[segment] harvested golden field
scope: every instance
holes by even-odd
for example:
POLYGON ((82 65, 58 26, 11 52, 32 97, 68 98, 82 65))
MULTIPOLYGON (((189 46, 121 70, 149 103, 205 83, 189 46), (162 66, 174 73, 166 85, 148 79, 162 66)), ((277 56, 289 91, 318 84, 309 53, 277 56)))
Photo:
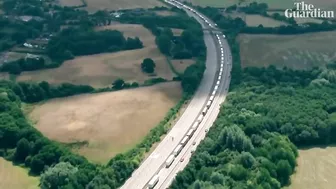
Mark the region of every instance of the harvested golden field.
POLYGON ((316 147, 312 148, 303 150, 299 150, 298 165, 296 169, 296 173, 291 177, 291 185, 287 188, 292 189, 334 189, 336 184, 336 176, 335 172, 336 168, 336 147, 329 147, 323 148, 316 147))
POLYGON ((179 101, 182 95, 182 90, 179 82, 168 82, 149 87, 143 87, 135 89, 125 90, 95 94, 88 94, 58 99, 54 99, 35 106, 29 115, 32 121, 36 123, 36 128, 49 138, 58 141, 66 143, 80 141, 87 141, 88 145, 80 147, 77 152, 83 155, 93 162, 107 163, 109 159, 118 153, 123 152, 133 147, 144 138, 148 134, 149 130, 156 126, 165 116, 168 111, 179 101))
POLYGON ((83 5, 83 4, 82 0, 59 0, 59 4, 63 6, 67 6, 71 7, 74 6, 78 6, 83 5))
POLYGON ((259 26, 261 24, 265 27, 277 27, 283 25, 287 25, 286 23, 269 18, 258 15, 246 15, 246 19, 245 21, 248 26, 259 26))
POLYGON ((322 66, 336 59, 336 32, 322 32, 318 33, 314 33, 298 35, 285 35, 239 35, 241 63, 242 67, 253 66, 261 67, 270 65, 274 65, 278 67, 282 67, 286 66, 293 69, 307 69, 316 66, 322 66))
POLYGON ((145 8, 152 8, 158 6, 158 7, 165 6, 167 6, 165 4, 157 0, 86 0, 88 6, 85 8, 90 12, 94 12, 100 10, 106 9, 107 10, 117 10, 126 9, 145 8))
POLYGON ((57 84, 65 82, 69 82, 75 84, 88 84, 95 87, 102 87, 110 85, 115 80, 118 78, 122 78, 126 81, 131 82, 135 81, 141 83, 148 79, 155 77, 160 77, 171 80, 175 76, 168 65, 166 58, 157 48, 155 42, 155 38, 150 31, 145 28, 141 25, 133 24, 117 24, 98 28, 98 30, 103 29, 115 29, 123 32, 125 36, 130 37, 138 36, 144 45, 144 48, 135 50, 124 51, 112 53, 106 53, 94 55, 77 57, 75 59, 64 62, 59 68, 20 73, 22 74, 17 77, 17 81, 47 81, 51 83, 57 84), (155 72, 156 76, 150 76, 141 71, 140 65, 145 58, 152 58, 156 64, 155 72))
POLYGON ((26 169, 16 166, 15 166, 10 162, 0 157, 0 179, 1 177, 0 188, 3 189, 38 189, 39 182, 39 178, 37 177, 32 177, 28 175, 28 171, 26 169))
POLYGON ((182 59, 184 60, 180 59, 182 60, 176 59, 172 60, 171 61, 171 62, 173 66, 176 70, 177 72, 182 73, 183 73, 186 68, 191 65, 195 63, 195 60, 191 59, 182 59))

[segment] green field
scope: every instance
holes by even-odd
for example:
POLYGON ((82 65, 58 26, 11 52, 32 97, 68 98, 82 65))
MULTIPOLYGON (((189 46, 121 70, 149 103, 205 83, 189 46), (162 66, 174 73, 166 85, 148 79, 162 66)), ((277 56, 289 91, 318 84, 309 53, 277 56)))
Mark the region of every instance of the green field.
POLYGON ((244 34, 239 36, 240 48, 241 63, 243 67, 252 66, 263 67, 261 66, 275 65, 279 67, 287 66, 287 67, 295 69, 305 69, 317 66, 322 66, 336 59, 336 55, 335 51, 336 47, 336 32, 319 32, 321 33, 316 33, 297 35, 290 35, 286 36, 280 35, 248 35, 244 34))

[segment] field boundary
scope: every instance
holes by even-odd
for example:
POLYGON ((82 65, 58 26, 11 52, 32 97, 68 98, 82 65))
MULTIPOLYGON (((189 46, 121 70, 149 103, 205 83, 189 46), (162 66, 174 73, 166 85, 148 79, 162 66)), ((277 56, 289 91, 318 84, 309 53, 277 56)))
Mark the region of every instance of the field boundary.
POLYGON ((167 62, 167 63, 171 70, 174 74, 180 77, 180 75, 181 77, 183 73, 178 72, 172 63, 170 58, 166 56, 165 55, 167 62))

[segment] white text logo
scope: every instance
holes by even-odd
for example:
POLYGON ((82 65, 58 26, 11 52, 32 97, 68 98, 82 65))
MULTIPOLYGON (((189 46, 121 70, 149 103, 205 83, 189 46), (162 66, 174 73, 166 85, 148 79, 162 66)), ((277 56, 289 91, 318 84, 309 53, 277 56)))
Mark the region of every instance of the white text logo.
POLYGON ((304 2, 295 2, 294 4, 296 9, 286 9, 285 12, 285 16, 288 18, 334 18, 334 11, 328 11, 322 10, 318 8, 315 8, 313 4, 307 4, 304 2))

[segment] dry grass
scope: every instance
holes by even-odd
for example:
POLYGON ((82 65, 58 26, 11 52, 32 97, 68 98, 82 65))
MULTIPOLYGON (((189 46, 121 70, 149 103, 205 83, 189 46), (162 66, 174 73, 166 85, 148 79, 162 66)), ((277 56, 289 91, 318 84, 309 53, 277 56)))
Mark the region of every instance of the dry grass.
POLYGON ((310 149, 303 150, 299 150, 298 167, 296 173, 292 176, 291 181, 291 185, 287 188, 294 189, 334 189, 336 184, 336 177, 335 173, 336 167, 336 147, 332 147, 322 148, 315 147, 310 149))
POLYGON ((39 181, 38 177, 34 177, 28 176, 28 172, 26 169, 16 166, 14 166, 11 162, 7 161, 1 157, 0 158, 0 179, 1 177, 0 188, 3 189, 38 189, 39 181))
POLYGON ((245 21, 248 26, 259 26, 261 24, 265 27, 277 27, 283 25, 287 25, 286 23, 269 18, 258 15, 246 15, 246 19, 245 21))
POLYGON ((138 36, 144 44, 144 48, 136 50, 124 51, 113 53, 107 53, 95 55, 78 57, 73 60, 65 61, 59 68, 20 73, 22 74, 16 78, 19 81, 47 81, 51 83, 57 84, 65 82, 70 82, 74 84, 88 84, 97 87, 102 87, 110 85, 116 78, 121 78, 129 82, 142 82, 153 77, 160 77, 171 80, 175 76, 171 70, 164 55, 159 52, 155 43, 155 37, 146 29, 143 26, 134 24, 117 24, 99 28, 97 29, 115 29, 123 32, 128 37, 133 37, 138 36), (155 73, 156 71, 156 76, 150 76, 142 72, 140 68, 140 65, 144 58, 152 58, 156 64, 155 73))
POLYGON ((83 2, 80 0, 59 0, 59 4, 63 6, 70 6, 68 7, 74 6, 78 6, 83 5, 83 2))
POLYGON ((157 0, 86 0, 88 5, 86 8, 89 12, 95 12, 95 11, 104 9, 111 10, 129 9, 142 8, 152 8, 156 6, 162 7, 160 6, 167 6, 161 2, 157 0))
POLYGON ((161 11, 155 11, 156 14, 160 16, 172 16, 176 15, 176 13, 171 11, 163 10, 161 11))
POLYGON ((174 59, 176 60, 171 60, 172 65, 173 65, 177 72, 178 71, 179 73, 183 73, 186 68, 191 65, 195 63, 195 60, 191 59, 186 59, 180 60, 174 59))
POLYGON ((155 126, 162 120, 170 108, 174 106, 182 96, 182 90, 178 82, 170 82, 148 87, 104 93, 80 95, 66 98, 51 100, 43 104, 38 105, 31 111, 30 116, 33 122, 37 122, 36 127, 39 130, 46 136, 51 139, 63 142, 88 141, 89 145, 81 147, 78 152, 94 162, 106 163, 112 157, 117 154, 133 147, 155 126))
POLYGON ((239 35, 241 63, 243 67, 252 66, 263 67, 261 66, 275 65, 278 67, 282 67, 286 66, 295 69, 304 69, 311 68, 315 66, 323 66, 333 60, 336 60, 336 51, 335 53, 336 45, 336 32, 323 32, 319 33, 314 33, 298 35, 290 35, 286 36, 276 35, 239 35))

